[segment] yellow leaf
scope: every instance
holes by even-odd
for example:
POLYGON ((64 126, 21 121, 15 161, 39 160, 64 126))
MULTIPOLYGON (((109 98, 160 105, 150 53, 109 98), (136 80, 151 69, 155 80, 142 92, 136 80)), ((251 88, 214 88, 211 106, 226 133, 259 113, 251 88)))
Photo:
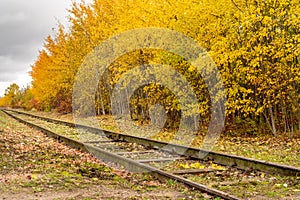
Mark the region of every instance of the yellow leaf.
POLYGON ((190 164, 191 169, 192 168, 199 169, 203 169, 206 167, 204 166, 199 163, 194 163, 190 164))
POLYGON ((221 170, 226 170, 226 168, 222 166, 212 163, 211 167, 212 169, 221 170))

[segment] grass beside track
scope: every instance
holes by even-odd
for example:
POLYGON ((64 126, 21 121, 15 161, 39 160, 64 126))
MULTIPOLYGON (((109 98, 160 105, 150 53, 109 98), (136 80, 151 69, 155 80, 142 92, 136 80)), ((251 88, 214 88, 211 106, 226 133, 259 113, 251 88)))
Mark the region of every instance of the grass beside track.
POLYGON ((185 199, 189 198, 194 199, 207 199, 198 191, 193 191, 181 184, 170 181, 163 183, 148 175, 138 174, 131 174, 119 169, 114 169, 99 161, 89 154, 73 149, 46 136, 40 132, 32 129, 8 117, 1 112, 0 115, 0 151, 1 155, 0 160, 0 199, 185 199))

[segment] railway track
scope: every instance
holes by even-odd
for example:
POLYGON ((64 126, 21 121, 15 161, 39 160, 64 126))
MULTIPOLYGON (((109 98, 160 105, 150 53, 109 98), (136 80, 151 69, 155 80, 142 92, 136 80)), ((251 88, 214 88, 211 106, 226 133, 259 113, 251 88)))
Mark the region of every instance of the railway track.
MULTIPOLYGON (((217 176, 224 174, 234 174, 235 177, 239 176, 244 178, 248 176, 252 177, 245 181, 252 181, 253 177, 262 175, 262 173, 280 174, 286 176, 299 176, 300 169, 292 166, 281 165, 263 161, 213 152, 207 152, 204 150, 193 148, 157 141, 147 139, 98 129, 91 127, 53 119, 51 119, 18 111, 8 110, 2 110, 3 112, 19 121, 37 129, 43 132, 49 136, 57 139, 71 146, 91 153, 98 158, 102 160, 116 163, 133 172, 149 172, 159 178, 166 178, 175 180, 213 196, 220 197, 224 199, 236 200, 240 198, 222 191, 212 188, 213 185, 208 186, 198 182, 194 181, 199 174, 206 175, 210 173, 217 176), (208 153, 204 160, 200 159, 203 153, 208 153), (78 135, 78 128, 80 133, 78 135)), ((226 181, 221 184, 233 184, 226 181)))

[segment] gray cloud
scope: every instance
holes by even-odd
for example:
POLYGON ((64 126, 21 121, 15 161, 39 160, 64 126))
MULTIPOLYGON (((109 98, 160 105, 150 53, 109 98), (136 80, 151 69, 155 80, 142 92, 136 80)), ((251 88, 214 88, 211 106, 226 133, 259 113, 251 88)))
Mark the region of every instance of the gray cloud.
MULTIPOLYGON (((67 22, 66 17, 68 14, 66 9, 70 8, 71 2, 70 0, 31 0, 27 1, 17 0, 1 0, 0 3, 0 86, 0 96, 4 92, 3 87, 13 82, 18 81, 22 84, 22 76, 24 76, 24 85, 27 85, 28 79, 28 75, 26 72, 30 71, 30 66, 38 56, 38 52, 42 47, 45 38, 50 34, 52 34, 52 28, 56 27, 58 20, 65 25, 67 22)), ((91 0, 86 1, 90 2, 91 0)))

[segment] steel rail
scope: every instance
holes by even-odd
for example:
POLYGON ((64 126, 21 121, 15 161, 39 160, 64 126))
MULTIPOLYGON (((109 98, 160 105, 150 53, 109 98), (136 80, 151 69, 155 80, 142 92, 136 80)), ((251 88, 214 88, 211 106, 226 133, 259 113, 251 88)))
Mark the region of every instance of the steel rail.
MULTIPOLYGON (((191 188, 199 190, 213 196, 220 197, 226 200, 241 200, 241 198, 223 192, 195 182, 179 176, 142 163, 121 156, 116 153, 112 153, 90 145, 67 137, 59 134, 35 124, 20 118, 10 113, 6 110, 1 110, 6 114, 16 120, 24 124, 42 132, 48 136, 66 144, 74 148, 90 153, 100 160, 112 162, 119 164, 126 168, 126 169, 137 173, 141 172, 145 172, 150 173, 159 179, 172 179, 177 181, 183 183, 191 188)), ((21 114, 21 112, 8 110, 14 112, 21 114)), ((70 123, 66 122, 63 122, 65 125, 70 123)), ((31 114, 26 113, 29 117, 31 114)), ((50 119, 51 122, 54 119, 50 119)), ((57 120, 54 121, 58 122, 57 120)))

